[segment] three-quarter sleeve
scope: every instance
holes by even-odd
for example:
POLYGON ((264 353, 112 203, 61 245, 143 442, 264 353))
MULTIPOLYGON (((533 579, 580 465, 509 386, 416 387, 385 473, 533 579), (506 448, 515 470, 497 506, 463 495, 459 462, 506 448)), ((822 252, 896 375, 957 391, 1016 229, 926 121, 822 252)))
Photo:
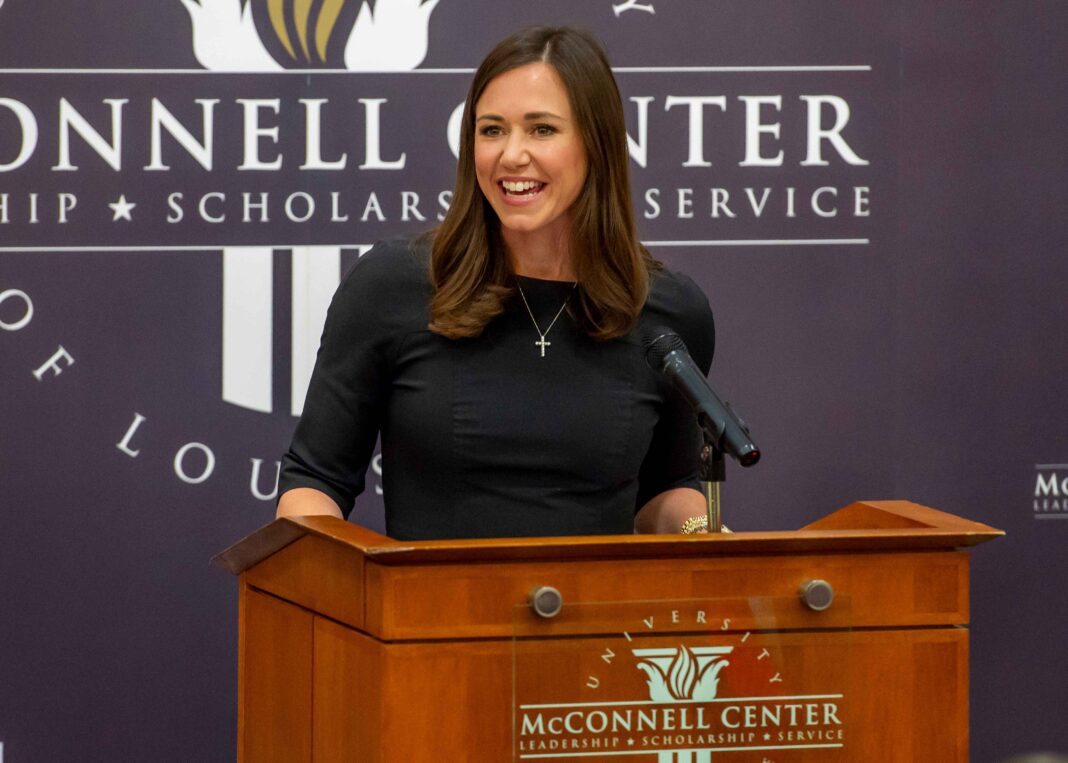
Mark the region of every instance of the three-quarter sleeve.
POLYGON ((379 244, 355 264, 332 298, 302 414, 289 449, 282 460, 278 495, 297 487, 315 488, 333 499, 347 518, 357 496, 364 489, 365 475, 381 426, 390 383, 392 349, 396 340, 395 314, 389 308, 395 291, 403 287, 395 276, 397 253, 388 250, 397 245, 379 244))

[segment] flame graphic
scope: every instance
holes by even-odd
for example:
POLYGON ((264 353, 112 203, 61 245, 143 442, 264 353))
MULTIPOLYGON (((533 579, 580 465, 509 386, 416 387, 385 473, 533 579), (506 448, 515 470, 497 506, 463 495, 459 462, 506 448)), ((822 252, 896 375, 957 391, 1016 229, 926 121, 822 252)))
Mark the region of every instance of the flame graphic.
POLYGON ((719 653, 707 654, 710 650, 699 648, 695 652, 681 645, 677 650, 635 650, 635 654, 645 659, 636 666, 646 674, 651 700, 655 702, 673 702, 681 700, 696 700, 709 701, 717 697, 719 672, 730 663, 722 655, 730 650, 716 649, 719 653))
POLYGON ((252 16, 251 6, 243 6, 235 0, 181 0, 191 18, 193 30, 193 43, 194 53, 200 64, 211 71, 244 72, 278 71, 282 68, 268 53, 257 33, 252 16))
POLYGON ((670 692, 677 699, 686 699, 691 696, 696 677, 696 664, 689 650, 680 645, 677 656, 669 668, 668 677, 670 692))
POLYGON ((407 71, 418 68, 427 54, 429 18, 440 0, 429 0, 424 3, 419 0, 378 0, 373 9, 367 1, 362 4, 355 24, 345 47, 345 65, 351 71, 407 71))
POLYGON ((419 67, 427 53, 429 18, 440 0, 260 0, 181 0, 193 21, 194 53, 203 67, 215 71, 277 71, 287 66, 300 67, 325 65, 332 40, 343 31, 338 28, 344 19, 352 19, 356 1, 360 3, 356 18, 344 42, 344 62, 347 69, 355 71, 406 71, 419 67), (281 63, 273 58, 259 37, 253 16, 254 6, 266 12, 261 27, 272 31, 281 49, 275 49, 281 63))
POLYGON ((313 63, 325 63, 328 43, 347 0, 324 0, 313 18, 313 0, 266 0, 268 15, 273 31, 292 60, 313 63), (287 12, 297 36, 296 45, 289 33, 287 26, 287 12))

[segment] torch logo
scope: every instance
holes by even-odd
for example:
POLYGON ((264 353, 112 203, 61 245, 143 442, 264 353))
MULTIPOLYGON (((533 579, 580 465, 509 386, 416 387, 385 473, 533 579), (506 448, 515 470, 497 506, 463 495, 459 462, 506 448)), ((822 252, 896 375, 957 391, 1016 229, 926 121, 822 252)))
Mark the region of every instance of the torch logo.
POLYGON ((733 647, 701 647, 689 648, 683 645, 677 648, 653 648, 632 650, 634 655, 639 658, 638 668, 646 673, 651 702, 710 701, 716 698, 720 671, 731 663, 725 658, 733 651, 733 647))
POLYGON ((310 0, 181 0, 192 20, 194 54, 202 66, 211 71, 228 72, 270 72, 294 68, 332 68, 337 61, 350 71, 407 71, 417 68, 426 56, 430 15, 440 0, 324 0, 318 4, 310 0))

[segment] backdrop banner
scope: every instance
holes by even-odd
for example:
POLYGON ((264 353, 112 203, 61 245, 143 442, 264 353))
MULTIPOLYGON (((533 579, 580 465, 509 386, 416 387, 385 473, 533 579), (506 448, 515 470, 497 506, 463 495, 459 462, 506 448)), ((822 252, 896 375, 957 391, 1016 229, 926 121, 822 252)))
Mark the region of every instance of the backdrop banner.
MULTIPOLYGON (((724 491, 726 521, 736 530, 793 529, 857 499, 905 498, 1003 528, 1009 536, 973 555, 972 760, 993 762, 1027 750, 1068 750, 1061 707, 1068 664, 1061 636, 1068 631, 1068 417, 1065 413, 1068 162, 1068 4, 1052 2, 700 0, 492 2, 488 0, 109 0, 0 1, 0 763, 231 760, 236 730, 236 586, 207 559, 273 517, 278 467, 301 409, 330 296, 349 267, 377 240, 432 228, 451 203, 461 106, 473 69, 498 39, 529 23, 578 25, 602 39, 615 68, 627 115, 634 198, 642 237, 656 258, 691 275, 707 292, 716 315, 718 344, 710 378, 749 422, 765 457, 752 471, 731 467, 724 491)), ((382 529, 381 464, 376 456, 353 519, 382 529)))

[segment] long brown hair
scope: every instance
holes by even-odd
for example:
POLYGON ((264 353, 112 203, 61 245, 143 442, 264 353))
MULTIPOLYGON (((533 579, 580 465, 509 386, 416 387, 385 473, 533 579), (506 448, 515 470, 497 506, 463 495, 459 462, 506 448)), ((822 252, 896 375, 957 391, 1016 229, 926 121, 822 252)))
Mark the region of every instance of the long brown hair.
POLYGON ((585 184, 570 210, 572 263, 578 279, 577 308, 571 312, 582 329, 594 339, 612 339, 627 333, 635 324, 648 295, 650 271, 658 267, 638 240, 630 195, 627 138, 621 98, 605 54, 591 34, 568 28, 532 27, 517 32, 495 46, 475 73, 464 105, 456 185, 449 211, 432 236, 430 276, 435 291, 430 304, 430 330, 450 338, 478 336, 489 321, 503 311, 505 301, 514 291, 514 278, 500 234, 499 220, 477 184, 474 159, 475 107, 489 82, 501 74, 528 64, 543 62, 552 66, 566 87, 587 156, 588 170, 585 184))

